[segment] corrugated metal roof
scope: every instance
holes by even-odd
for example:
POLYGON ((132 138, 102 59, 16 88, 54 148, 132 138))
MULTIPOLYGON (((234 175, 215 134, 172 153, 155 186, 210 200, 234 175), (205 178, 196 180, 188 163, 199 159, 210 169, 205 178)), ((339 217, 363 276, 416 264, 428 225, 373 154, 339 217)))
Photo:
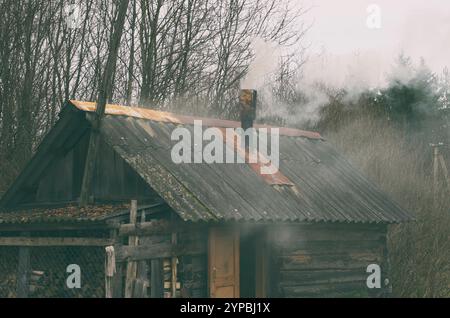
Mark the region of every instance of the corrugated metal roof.
MULTIPOLYGON (((181 115, 168 112, 158 111, 144 108, 134 107, 129 107, 112 104, 107 104, 105 110, 105 114, 112 115, 124 116, 143 119, 166 123, 181 124, 194 124, 194 120, 202 120, 202 125, 210 127, 236 128, 240 127, 240 122, 227 120, 181 115)), ((280 129, 280 135, 304 137, 314 139, 322 139, 321 135, 316 132, 306 131, 297 129, 282 127, 275 127, 280 129)), ((80 110, 90 112, 96 111, 96 103, 71 100, 70 103, 72 104, 80 110)), ((256 124, 254 128, 273 128, 273 126, 256 124)))
MULTIPOLYGON (((105 139, 184 220, 196 221, 201 220, 286 221, 325 221, 340 222, 387 223, 411 220, 411 216, 403 210, 384 193, 354 168, 324 140, 318 134, 292 129, 283 129, 280 133, 280 171, 294 186, 274 185, 266 182, 247 164, 209 164, 205 163, 191 164, 184 163, 176 164, 171 160, 171 148, 177 142, 171 141, 171 133, 175 127, 184 126, 194 135, 192 123, 194 119, 204 119, 114 105, 107 107, 101 130, 105 139)), ((240 127, 240 122, 207 119, 203 124, 215 127, 240 127)), ((94 111, 93 105, 79 102, 71 102, 79 109, 86 111, 94 111)))

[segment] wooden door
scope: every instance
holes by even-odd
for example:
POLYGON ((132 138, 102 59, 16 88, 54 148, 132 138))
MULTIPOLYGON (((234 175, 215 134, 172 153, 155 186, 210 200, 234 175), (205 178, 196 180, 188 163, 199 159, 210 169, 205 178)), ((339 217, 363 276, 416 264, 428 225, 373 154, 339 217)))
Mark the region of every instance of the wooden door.
POLYGON ((231 227, 214 227, 210 229, 209 236, 209 283, 210 297, 215 298, 238 298, 240 286, 239 285, 239 234, 238 230, 231 227))

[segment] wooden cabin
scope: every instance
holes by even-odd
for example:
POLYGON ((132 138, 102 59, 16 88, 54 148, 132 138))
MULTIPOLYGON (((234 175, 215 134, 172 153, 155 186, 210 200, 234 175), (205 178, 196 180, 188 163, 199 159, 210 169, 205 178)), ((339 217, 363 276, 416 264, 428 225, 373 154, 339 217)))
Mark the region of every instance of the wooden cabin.
POLYGON ((171 132, 177 127, 184 127, 193 133, 193 121, 202 119, 203 125, 220 129, 241 127, 241 122, 185 116, 141 108, 107 105, 100 130, 101 139, 92 182, 89 207, 79 208, 78 204, 95 103, 68 101, 61 111, 59 120, 45 138, 34 156, 0 201, 0 297, 213 297, 363 297, 388 295, 389 266, 386 235, 389 224, 412 220, 410 216, 355 168, 317 133, 281 127, 279 140, 280 164, 278 174, 273 177, 259 174, 251 164, 189 163, 174 164, 171 158, 171 132), (70 291, 65 284, 66 266, 73 263, 80 265, 82 276, 81 287, 70 291), (381 267, 382 288, 368 289, 366 282, 370 263, 381 267))

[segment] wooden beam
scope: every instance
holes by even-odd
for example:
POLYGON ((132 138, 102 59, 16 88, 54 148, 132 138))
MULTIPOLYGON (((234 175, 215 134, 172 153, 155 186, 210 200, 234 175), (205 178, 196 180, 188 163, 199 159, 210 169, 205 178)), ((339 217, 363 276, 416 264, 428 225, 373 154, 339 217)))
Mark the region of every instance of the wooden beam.
POLYGON ((135 261, 152 259, 165 258, 169 258, 178 256, 197 255, 207 254, 206 245, 201 246, 199 245, 195 246, 179 246, 173 247, 172 244, 161 244, 144 245, 136 246, 125 246, 117 247, 116 256, 116 260, 120 261, 123 260, 135 261))
POLYGON ((170 234, 175 231, 180 231, 191 230, 202 226, 199 224, 189 224, 181 222, 175 222, 172 224, 164 219, 160 221, 146 222, 142 223, 132 224, 124 224, 120 226, 119 231, 119 236, 128 236, 132 235, 143 236, 147 236, 163 234, 170 234))
POLYGON ((29 247, 34 246, 107 246, 113 244, 113 240, 105 238, 96 238, 74 237, 0 237, 0 246, 25 246, 29 247))

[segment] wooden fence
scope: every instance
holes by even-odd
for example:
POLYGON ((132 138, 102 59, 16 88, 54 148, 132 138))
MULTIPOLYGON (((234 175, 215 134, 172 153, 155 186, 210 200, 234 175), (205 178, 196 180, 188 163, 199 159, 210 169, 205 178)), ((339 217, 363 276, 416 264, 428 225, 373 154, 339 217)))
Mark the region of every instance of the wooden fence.
POLYGON ((146 222, 144 212, 140 218, 140 222, 137 222, 137 202, 132 200, 130 212, 130 223, 120 225, 115 235, 115 244, 107 248, 107 253, 111 254, 106 258, 105 267, 106 298, 144 298, 148 297, 155 298, 164 298, 164 270, 163 259, 170 259, 170 297, 176 297, 179 285, 177 267, 180 257, 206 254, 206 242, 185 243, 178 240, 179 232, 193 231, 200 225, 189 225, 179 222, 174 219, 155 220, 146 222))

